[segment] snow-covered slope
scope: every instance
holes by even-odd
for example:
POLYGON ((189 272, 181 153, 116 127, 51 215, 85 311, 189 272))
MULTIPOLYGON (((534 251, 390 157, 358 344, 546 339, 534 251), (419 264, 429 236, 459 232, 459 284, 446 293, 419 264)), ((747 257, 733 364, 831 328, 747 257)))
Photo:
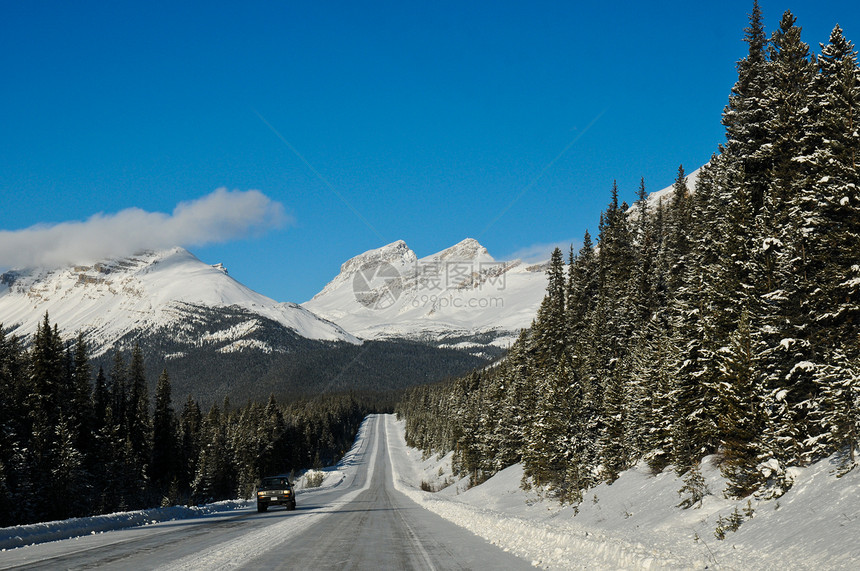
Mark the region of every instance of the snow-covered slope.
POLYGON ((491 344, 504 348, 514 340, 519 330, 529 326, 545 293, 546 281, 544 266, 527 266, 518 260, 510 262, 497 261, 474 239, 466 239, 450 248, 420 259, 402 240, 354 257, 342 265, 340 273, 319 293, 302 306, 337 323, 356 336, 367 339, 402 338, 440 342, 463 348, 491 344))
POLYGON ((292 303, 279 303, 252 290, 230 277, 220 265, 209 266, 181 247, 168 250, 142 253, 133 257, 103 261, 90 266, 80 266, 49 270, 17 270, 0 275, 0 322, 18 335, 31 335, 47 311, 52 323, 57 323, 66 338, 83 331, 95 356, 102 353, 114 342, 135 331, 150 332, 160 329, 182 330, 208 310, 230 309, 245 316, 244 321, 222 331, 205 330, 203 338, 223 344, 222 350, 230 351, 231 344, 239 343, 264 320, 277 323, 303 337, 316 340, 357 342, 356 338, 334 324, 318 317, 308 310, 292 303))
POLYGON ((523 465, 512 465, 478 486, 471 486, 468 477, 460 479, 451 473, 452 454, 431 457, 405 445, 405 423, 387 415, 388 444, 393 467, 395 487, 424 507, 544 569, 653 569, 828 570, 860 568, 860 495, 860 470, 839 476, 840 459, 835 456, 804 468, 791 468, 794 486, 781 498, 732 500, 723 497, 724 481, 712 455, 702 462, 702 473, 707 489, 701 503, 686 510, 677 504, 687 496, 678 492, 685 484, 670 467, 655 476, 644 463, 622 473, 613 484, 602 484, 588 491, 580 505, 562 505, 534 490, 522 490, 523 465), (742 521, 736 531, 727 528, 732 517, 742 521), (432 494, 421 490, 429 488, 441 491, 432 494), (716 538, 722 526, 722 540, 716 538))

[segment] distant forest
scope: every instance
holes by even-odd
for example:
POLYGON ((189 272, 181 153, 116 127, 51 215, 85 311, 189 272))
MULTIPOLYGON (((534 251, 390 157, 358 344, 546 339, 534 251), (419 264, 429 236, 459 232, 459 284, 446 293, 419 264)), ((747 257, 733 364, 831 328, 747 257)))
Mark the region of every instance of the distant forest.
POLYGON ((332 464, 350 448, 365 414, 386 408, 379 398, 369 394, 329 394, 280 404, 272 395, 266 404, 250 401, 235 407, 227 400, 204 411, 190 394, 176 409, 172 399, 170 378, 166 370, 159 376, 152 406, 142 350, 136 346, 129 356, 116 352, 109 372, 100 369, 94 374, 83 336, 66 343, 46 315, 29 347, 25 349, 20 339, 5 334, 0 326, 0 527, 12 525, 183 503, 194 504, 238 497, 249 497, 261 476, 332 464))
MULTIPOLYGON (((289 347, 287 352, 250 350, 221 353, 208 346, 196 347, 176 341, 176 336, 169 331, 128 335, 115 344, 115 348, 93 361, 109 366, 116 352, 128 351, 136 344, 140 346, 149 370, 157 372, 164 368, 170 372, 177 394, 194 394, 205 407, 224 398, 265 401, 272 393, 281 401, 309 398, 319 394, 350 391, 390 393, 415 384, 424 384, 460 375, 489 362, 489 356, 497 357, 505 351, 491 346, 480 350, 490 355, 475 355, 464 351, 402 339, 366 340, 361 344, 322 342, 302 338, 296 334, 280 346, 289 347)), ((261 336, 261 340, 276 345, 272 337, 261 336)), ((269 332, 274 337, 282 333, 272 328, 269 332)), ((154 377, 150 381, 150 389, 154 390, 154 377)))
POLYGON ((455 470, 478 483, 515 462, 524 464, 524 486, 536 486, 563 502, 578 504, 589 487, 616 480, 620 472, 644 461, 655 474, 669 468, 684 478, 680 505, 696 506, 706 492, 700 471, 701 460, 712 454, 728 482, 726 495, 777 497, 792 486, 790 466, 802 466, 835 454, 837 473, 855 468, 860 424, 860 176, 860 73, 855 49, 837 25, 817 55, 811 53, 791 12, 786 12, 768 40, 756 1, 744 38, 750 51, 738 64, 738 76, 722 118, 727 140, 699 172, 695 188, 688 188, 684 168, 679 168, 672 194, 650 205, 643 180, 635 205, 619 204, 617 187, 600 219, 596 246, 587 232, 581 249, 566 260, 558 249, 552 255, 546 295, 530 330, 523 333, 502 363, 452 381, 410 389, 397 410, 406 420, 408 443, 430 452, 454 451, 455 470))

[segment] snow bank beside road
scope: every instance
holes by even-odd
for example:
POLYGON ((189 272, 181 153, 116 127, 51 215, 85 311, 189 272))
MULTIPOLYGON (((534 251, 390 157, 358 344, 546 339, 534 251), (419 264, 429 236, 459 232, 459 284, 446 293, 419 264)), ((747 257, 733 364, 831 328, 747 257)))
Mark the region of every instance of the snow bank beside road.
POLYGON ((724 482, 712 461, 704 462, 702 472, 710 491, 699 509, 681 509, 678 491, 684 484, 670 469, 654 477, 644 465, 627 471, 614 483, 589 490, 580 506, 560 506, 555 500, 544 500, 534 491, 521 490, 522 467, 512 465, 481 485, 469 489, 466 480, 455 480, 451 473, 451 457, 423 459, 421 452, 405 446, 403 424, 388 416, 386 425, 396 487, 422 506, 543 568, 581 569, 725 568, 759 570, 816 569, 860 569, 860 469, 838 478, 834 474, 835 463, 826 460, 806 468, 793 470, 794 488, 777 500, 730 501, 722 497, 724 482), (736 532, 727 531, 724 541, 717 540, 714 533, 720 519, 726 521, 736 511, 746 519, 736 532), (451 484, 435 494, 419 490, 422 480, 435 487, 447 482, 451 484))
POLYGON ((167 521, 203 517, 249 507, 254 503, 249 500, 230 500, 197 507, 178 506, 116 513, 58 521, 16 526, 0 529, 0 550, 91 534, 167 521))

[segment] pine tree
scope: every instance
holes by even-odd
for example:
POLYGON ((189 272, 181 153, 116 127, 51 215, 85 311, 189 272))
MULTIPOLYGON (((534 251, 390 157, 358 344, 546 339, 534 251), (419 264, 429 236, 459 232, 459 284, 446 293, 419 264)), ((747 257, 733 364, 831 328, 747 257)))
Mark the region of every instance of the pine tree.
POLYGON ((601 416, 603 424, 599 442, 601 466, 602 470, 601 477, 610 484, 619 477, 619 473, 631 465, 625 438, 629 421, 627 417, 628 407, 627 386, 625 382, 627 370, 627 360, 619 360, 615 365, 609 376, 604 382, 601 416))
POLYGON ((152 454, 150 462, 152 478, 152 484, 158 494, 165 496, 169 491, 172 484, 179 479, 181 468, 179 460, 179 448, 177 440, 177 425, 174 411, 171 402, 171 388, 169 376, 164 369, 159 377, 156 391, 152 425, 152 454))
POLYGON ((144 501, 144 494, 149 485, 149 464, 151 457, 151 433, 152 429, 150 421, 149 400, 145 367, 142 351, 139 345, 135 345, 133 349, 129 369, 130 390, 126 410, 126 424, 128 432, 128 439, 127 452, 130 456, 131 469, 137 481, 133 484, 134 488, 131 498, 136 505, 144 501))
POLYGON ((197 469, 192 486, 193 497, 197 501, 207 501, 235 497, 236 487, 236 476, 229 439, 229 434, 230 415, 226 412, 222 412, 217 405, 213 405, 204 420, 201 435, 201 452, 197 464, 197 469))
POLYGON ((634 235, 635 248, 634 253, 635 265, 630 283, 631 289, 629 296, 635 313, 636 324, 635 331, 640 331, 659 306, 653 281, 654 266, 656 262, 658 247, 657 241, 663 238, 656 235, 652 216, 648 208, 648 198, 645 188, 645 181, 642 177, 634 207, 636 217, 634 235))
POLYGON ((91 483, 84 463, 85 459, 83 454, 79 451, 76 441, 78 437, 77 431, 73 429, 65 418, 61 416, 55 428, 55 449, 52 456, 55 462, 51 469, 51 485, 43 489, 43 493, 47 494, 51 499, 51 512, 43 514, 52 519, 64 519, 75 516, 83 516, 88 515, 89 504, 88 499, 91 492, 91 483))
POLYGON ((100 366, 96 378, 91 398, 92 402, 93 418, 93 432, 96 433, 106 424, 107 411, 112 405, 112 401, 103 367, 100 366))
POLYGON ((784 395, 785 406, 771 411, 786 417, 774 419, 772 425, 780 427, 774 451, 783 462, 797 462, 803 459, 803 443, 812 433, 808 415, 814 396, 813 367, 805 365, 813 358, 805 331, 807 324, 800 306, 805 292, 811 291, 805 278, 809 236, 803 227, 808 225, 803 189, 811 179, 807 161, 797 160, 810 154, 807 144, 809 96, 814 76, 814 68, 807 45, 800 40, 801 30, 790 12, 785 12, 773 37, 770 54, 772 83, 766 93, 766 103, 770 116, 767 125, 773 141, 768 151, 771 155, 772 174, 763 209, 759 217, 759 236, 762 241, 757 288, 765 302, 760 314, 762 330, 767 332, 760 351, 770 393, 784 395))
POLYGON ((684 476, 684 484, 678 493, 682 497, 682 502, 677 506, 685 509, 701 507, 703 498, 710 493, 705 480, 701 472, 700 463, 693 464, 684 476), (683 496, 687 493, 687 497, 683 496))
POLYGON ((846 466, 853 465, 856 442, 856 414, 849 413, 858 390, 855 363, 860 355, 858 345, 848 340, 860 338, 860 264, 860 179, 857 168, 857 151, 860 146, 860 72, 854 47, 836 26, 818 58, 818 73, 814 92, 818 120, 810 137, 820 141, 809 160, 816 166, 817 174, 799 205, 804 215, 802 231, 811 237, 806 265, 809 286, 804 293, 807 333, 817 367, 815 378, 817 402, 810 412, 814 428, 812 444, 806 449, 808 459, 813 460, 827 455, 838 449, 848 449, 846 466))
POLYGON ((524 331, 508 352, 505 361, 499 366, 497 394, 500 395, 498 428, 496 432, 497 442, 497 454, 494 467, 497 471, 519 462, 522 456, 526 430, 531 423, 533 409, 532 406, 535 398, 534 387, 528 383, 526 347, 528 337, 524 331))
POLYGON ((860 444, 860 416, 857 412, 860 405, 860 369, 844 366, 848 359, 834 350, 832 364, 824 364, 817 369, 815 381, 820 391, 820 402, 811 413, 812 420, 820 427, 820 432, 809 446, 813 459, 835 451, 843 452, 843 456, 840 467, 843 474, 857 466, 857 449, 860 444))
MULTIPOLYGON (((734 326, 725 320, 726 307, 718 303, 718 299, 727 302, 725 284, 720 281, 721 264, 728 259, 723 232, 727 231, 726 192, 721 186, 724 182, 723 173, 725 166, 716 155, 700 170, 692 200, 690 262, 685 277, 685 286, 689 312, 694 317, 688 321, 685 334, 689 337, 687 355, 695 358, 686 366, 688 379, 695 379, 698 403, 687 411, 693 415, 695 445, 692 449, 694 462, 717 450, 718 444, 718 430, 716 424, 719 413, 717 394, 719 382, 719 349, 727 344, 727 337, 734 326)), ((732 255, 742 255, 743 251, 730 250, 732 255)))
POLYGON ((70 381, 65 392, 68 396, 65 414, 68 419, 70 429, 75 433, 75 445, 81 455, 83 464, 82 473, 87 481, 86 486, 91 487, 89 470, 92 466, 92 457, 95 452, 94 434, 96 429, 96 419, 91 396, 93 390, 91 377, 92 373, 88 348, 82 333, 77 335, 74 345, 74 351, 71 361, 72 367, 70 381))
MULTIPOLYGON (((589 333, 591 348, 595 357, 592 373, 602 385, 611 382, 624 382, 616 376, 615 369, 626 352, 627 343, 632 335, 634 309, 628 297, 634 257, 634 249, 625 211, 618 205, 618 185, 613 184, 611 201, 603 218, 599 237, 600 253, 597 260, 597 298, 589 318, 593 330, 589 333)), ((595 406, 601 409, 605 386, 599 386, 595 406)))
MULTIPOLYGON (((796 159, 808 154, 806 131, 807 116, 809 109, 811 88, 815 72, 814 64, 810 57, 808 45, 801 41, 801 28, 796 25, 796 18, 787 10, 782 16, 779 29, 774 32, 770 46, 769 85, 765 92, 764 103, 768 112, 768 118, 765 124, 772 142, 765 152, 770 155, 771 171, 769 192, 774 195, 774 201, 779 204, 787 203, 806 181, 804 164, 796 159)), ((780 209, 783 213, 788 209, 780 209)))
MULTIPOLYGON (((814 185, 814 195, 817 199, 818 215, 821 227, 818 234, 819 249, 813 254, 813 266, 817 268, 821 290, 815 302, 824 307, 813 307, 819 322, 819 343, 826 345, 838 339, 850 338, 859 331, 849 323, 855 325, 860 321, 858 288, 850 285, 857 272, 855 263, 860 257, 860 247, 857 239, 860 234, 860 173, 857 160, 860 147, 860 69, 857 62, 857 54, 852 43, 845 39, 837 25, 831 34, 830 43, 822 48, 818 61, 818 72, 815 93, 819 115, 814 137, 822 141, 810 158, 821 175, 814 185)), ((856 348, 851 355, 858 354, 856 348)))
POLYGON ((748 55, 738 63, 738 80, 733 87, 728 104, 723 114, 723 123, 726 128, 727 144, 725 153, 738 161, 739 170, 743 173, 743 181, 750 195, 754 211, 758 211, 763 203, 770 167, 767 157, 761 152, 770 141, 766 125, 768 112, 764 105, 764 94, 769 85, 769 75, 767 69, 766 49, 767 43, 758 0, 754 0, 749 26, 745 30, 744 40, 748 45, 748 55))
POLYGON ((641 427, 642 446, 645 460, 654 473, 660 473, 672 460, 675 433, 673 429, 676 417, 674 398, 678 392, 675 390, 676 372, 679 366, 680 353, 677 342, 669 328, 659 317, 655 316, 646 326, 641 345, 632 362, 638 366, 643 391, 646 396, 646 400, 638 417, 641 427))
POLYGON ((667 268, 667 286, 670 296, 674 299, 679 298, 684 286, 684 280, 691 250, 690 241, 690 234, 692 215, 690 191, 687 186, 684 167, 680 165, 673 186, 673 192, 667 218, 665 254, 671 262, 667 268))
MULTIPOLYGON (((25 402, 29 417, 29 443, 27 454, 30 467, 30 482, 52 482, 52 471, 58 460, 56 456, 58 449, 55 427, 59 424, 62 395, 61 390, 64 371, 64 353, 58 329, 51 326, 47 312, 42 322, 37 328, 30 351, 30 358, 27 391, 25 402)), ((49 497, 41 495, 34 499, 34 511, 40 518, 55 515, 56 508, 49 497)))
POLYGON ((180 491, 189 492, 197 470, 197 462, 201 452, 202 413, 198 404, 191 395, 188 395, 180 417, 180 430, 181 436, 180 455, 184 460, 183 470, 180 475, 180 491))
POLYGON ((805 441, 812 435, 808 414, 814 398, 813 366, 808 366, 813 357, 806 332, 807 324, 801 308, 806 292, 810 291, 806 276, 808 261, 808 218, 804 211, 809 207, 803 191, 813 177, 803 157, 809 155, 808 121, 809 97, 814 71, 807 45, 800 40, 800 31, 791 12, 786 12, 773 36, 770 53, 772 82, 766 93, 766 105, 771 115, 767 123, 772 142, 769 148, 772 174, 764 205, 757 221, 761 247, 756 275, 756 286, 764 302, 758 315, 761 330, 765 332, 759 352, 763 357, 762 364, 772 399, 779 395, 769 413, 779 415, 768 424, 776 429, 772 444, 774 453, 782 463, 803 461, 805 441))
POLYGON ((126 362, 120 352, 116 351, 113 357, 113 361, 109 376, 110 380, 111 409, 114 422, 120 427, 123 435, 128 434, 128 426, 127 422, 128 416, 127 412, 128 404, 127 400, 128 386, 128 375, 126 362))
POLYGON ((578 409, 581 405, 582 396, 581 387, 566 357, 562 356, 555 369, 541 376, 536 387, 537 398, 535 415, 530 426, 526 444, 528 450, 524 467, 525 476, 531 478, 536 485, 548 487, 562 502, 575 502, 581 500, 581 489, 585 487, 581 474, 586 467, 581 464, 584 459, 576 453, 577 442, 586 436, 573 424, 579 419, 578 409))
POLYGON ((718 419, 723 443, 723 459, 721 471, 728 481, 726 493, 734 497, 744 497, 753 491, 761 482, 757 467, 759 456, 759 445, 765 422, 763 415, 763 397, 760 392, 762 377, 754 350, 754 342, 747 313, 743 312, 736 332, 731 335, 731 345, 723 352, 722 377, 720 392, 723 415, 718 419))
POLYGON ((714 447, 713 405, 714 397, 713 384, 705 381, 714 375, 706 369, 714 364, 707 359, 703 319, 702 259, 696 256, 694 248, 703 242, 697 237, 704 232, 700 227, 704 222, 697 214, 694 200, 687 186, 685 169, 680 165, 675 180, 672 199, 667 215, 666 241, 663 251, 667 276, 667 296, 666 317, 670 338, 678 355, 677 366, 674 371, 673 390, 669 398, 673 412, 671 457, 678 474, 685 473, 706 453, 714 447))
POLYGON ((567 345, 572 348, 572 353, 583 361, 586 353, 588 320, 596 305, 598 288, 597 273, 597 262, 590 234, 586 229, 583 240, 583 244, 577 255, 568 268, 568 280, 565 319, 568 331, 568 340, 567 345))
POLYGON ((9 526, 31 518, 29 503, 32 501, 32 496, 28 496, 30 477, 26 454, 29 431, 29 418, 25 409, 20 403, 25 402, 26 376, 25 352, 16 336, 8 336, 0 323, 0 438, 3 444, 0 448, 0 526, 9 526))
POLYGON ((567 288, 566 284, 564 263, 562 253, 559 248, 555 248, 551 256, 550 263, 547 273, 548 282, 546 295, 539 308, 534 328, 535 333, 534 338, 535 347, 539 354, 539 359, 545 362, 545 366, 550 370, 558 363, 564 350, 567 337, 565 322, 565 301, 567 288))

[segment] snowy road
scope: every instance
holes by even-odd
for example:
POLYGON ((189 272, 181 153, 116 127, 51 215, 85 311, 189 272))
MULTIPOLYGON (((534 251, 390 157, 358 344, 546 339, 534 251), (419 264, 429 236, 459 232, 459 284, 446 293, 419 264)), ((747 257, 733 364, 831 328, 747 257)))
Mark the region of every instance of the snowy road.
POLYGON ((20 548, 0 553, 0 568, 65 569, 100 567, 132 569, 232 569, 236 568, 297 569, 422 569, 532 568, 525 561, 505 552, 473 534, 420 507, 394 487, 394 470, 387 440, 389 423, 381 416, 371 416, 364 423, 355 447, 349 457, 344 479, 334 488, 299 493, 297 511, 273 508, 263 515, 249 509, 197 519, 174 521, 20 548))

